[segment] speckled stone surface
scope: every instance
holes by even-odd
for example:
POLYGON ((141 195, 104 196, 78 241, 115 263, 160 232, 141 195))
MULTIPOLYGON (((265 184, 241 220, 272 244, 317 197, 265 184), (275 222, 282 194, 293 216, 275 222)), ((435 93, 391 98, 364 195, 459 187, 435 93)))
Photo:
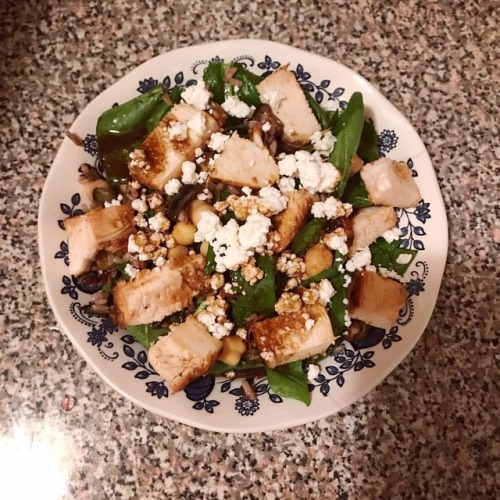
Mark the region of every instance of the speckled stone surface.
POLYGON ((495 498, 500 487, 499 446, 499 250, 500 240, 498 115, 499 103, 499 10, 494 1, 413 1, 392 3, 384 1, 335 2, 305 1, 228 2, 176 1, 6 1, 0 5, 0 143, 1 147, 0 234, 0 498, 33 498, 22 493, 32 488, 38 498, 355 498, 495 498), (424 336, 409 356, 379 387, 345 412, 299 428, 262 435, 230 436, 196 430, 150 414, 117 395, 85 364, 57 327, 44 293, 38 259, 36 223, 38 203, 47 173, 66 130, 84 106, 115 80, 140 63, 161 52, 205 41, 249 36, 280 41, 342 61, 374 83, 415 125, 433 158, 449 216, 450 240, 448 262, 436 309, 424 336), (79 402, 72 411, 65 413, 58 406, 65 393, 74 394, 79 402), (19 460, 19 479, 2 476, 14 460, 19 460), (18 488, 5 491, 10 481, 18 488))

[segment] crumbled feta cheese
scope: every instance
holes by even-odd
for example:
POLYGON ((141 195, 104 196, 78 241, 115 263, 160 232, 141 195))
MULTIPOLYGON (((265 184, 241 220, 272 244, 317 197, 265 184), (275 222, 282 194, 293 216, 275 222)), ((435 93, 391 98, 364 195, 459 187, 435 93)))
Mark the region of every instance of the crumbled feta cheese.
POLYGON ((211 287, 213 290, 217 290, 223 286, 224 284, 224 277, 223 275, 218 273, 214 273, 210 278, 210 283, 211 287))
POLYGON ((275 356, 273 352, 271 351, 262 351, 260 354, 261 358, 269 363, 270 363, 274 362, 275 356))
POLYGON ((399 281, 402 281, 402 278, 396 271, 387 269, 387 268, 382 267, 378 267, 378 272, 381 276, 399 281))
POLYGON ((332 135, 331 131, 327 131, 324 135, 319 130, 312 135, 310 139, 314 149, 321 155, 319 156, 328 157, 333 150, 336 141, 336 137, 332 135))
POLYGON ((400 234, 400 229, 397 227, 393 227, 395 228, 385 231, 382 235, 382 237, 389 243, 391 243, 399 238, 400 234))
POLYGON ((192 132, 198 136, 202 135, 204 133, 205 129, 205 116, 202 112, 198 112, 188 121, 187 126, 192 132))
POLYGON ((290 155, 286 155, 278 161, 279 172, 281 176, 294 176, 297 170, 297 164, 295 156, 292 154, 288 154, 290 155))
POLYGON ((339 109, 339 105, 338 102, 332 99, 328 99, 327 101, 323 101, 322 105, 321 107, 326 111, 335 111, 339 109))
POLYGON ((170 196, 172 196, 178 193, 182 185, 180 180, 178 179, 171 179, 166 183, 165 188, 165 193, 170 196))
POLYGON ((271 128, 271 124, 269 122, 265 122, 262 126, 262 131, 264 132, 268 132, 271 128))
POLYGON ((110 202, 104 202, 104 208, 108 208, 114 206, 119 206, 121 205, 121 201, 118 199, 114 199, 110 202))
POLYGON ((222 133, 216 132, 212 134, 208 143, 208 147, 212 150, 220 153, 223 149, 226 142, 229 138, 229 135, 224 134, 222 133))
POLYGON ((195 150, 195 157, 197 158, 202 156, 203 154, 203 150, 199 147, 198 146, 195 150))
MULTIPOLYGON (((345 274, 344 277, 344 288, 350 287, 349 286, 352 280, 351 276, 347 274, 345 274)), ((368 269, 369 266, 366 266, 365 269, 368 269)))
POLYGON ((314 193, 319 192, 332 192, 338 183, 341 177, 340 171, 329 162, 324 162, 319 155, 312 154, 304 150, 300 150, 295 153, 296 164, 301 184, 304 188, 314 193))
POLYGON ((155 261, 155 265, 159 268, 164 266, 166 262, 166 260, 163 256, 159 256, 155 261))
POLYGON ((357 251, 350 260, 347 261, 345 265, 346 270, 350 272, 354 272, 356 270, 360 270, 367 265, 371 264, 371 253, 369 248, 365 247, 357 251))
POLYGON ((412 255, 407 253, 402 253, 397 257, 396 262, 397 263, 403 265, 408 264, 412 259, 412 255))
POLYGON ((335 196, 331 196, 323 202, 316 202, 312 205, 311 212, 314 217, 319 218, 325 217, 329 219, 335 219, 344 216, 349 216, 352 212, 352 205, 348 203, 343 203, 339 200, 334 197, 335 196))
POLYGON ((147 203, 144 200, 140 199, 136 199, 132 201, 131 205, 134 210, 140 213, 145 213, 148 209, 147 203))
POLYGON ((187 87, 185 91, 181 94, 181 98, 187 103, 200 110, 205 110, 207 107, 210 99, 212 95, 205 87, 204 81, 200 81, 195 85, 187 87))
POLYGON ((306 320, 305 325, 306 330, 309 331, 313 328, 315 323, 314 319, 310 318, 306 320))
POLYGON ((187 131, 188 133, 187 125, 184 123, 176 121, 171 121, 168 129, 168 133, 170 140, 183 141, 187 139, 187 131))
POLYGON ((197 231, 195 234, 195 242, 201 242, 206 241, 210 243, 214 240, 217 234, 222 228, 222 224, 218 216, 212 212, 208 210, 202 212, 197 226, 197 231))
POLYGON ((308 366, 307 377, 310 382, 314 382, 315 380, 318 376, 320 372, 320 368, 319 366, 314 364, 311 364, 308 366))
POLYGON ((329 303, 332 297, 335 293, 333 286, 329 280, 324 279, 319 282, 318 288, 319 298, 322 305, 325 306, 329 303))
POLYGON ((267 206, 274 214, 280 213, 282 211, 286 208, 288 202, 288 198, 281 194, 279 190, 273 187, 262 187, 259 192, 259 196, 261 199, 263 204, 267 206))
POLYGON ((291 177, 282 177, 279 181, 278 186, 281 192, 284 193, 289 193, 295 190, 295 180, 291 177))
POLYGON ((244 102, 240 100, 237 96, 229 96, 222 104, 222 108, 230 115, 237 118, 246 118, 250 116, 254 112, 255 108, 254 106, 249 106, 244 102))
POLYGON ((182 183, 187 184, 195 184, 198 180, 199 176, 196 172, 196 163, 189 161, 184 161, 182 165, 182 183))
POLYGON ((325 243, 329 248, 333 250, 337 250, 340 254, 344 255, 348 254, 347 239, 345 231, 340 231, 336 230, 334 233, 330 233, 325 235, 323 239, 325 243))
POLYGON ((138 231, 138 233, 130 235, 128 241, 128 253, 141 253, 145 244, 147 243, 147 239, 144 233, 138 231))
POLYGON ((238 239, 243 248, 248 249, 254 249, 258 247, 266 245, 266 237, 272 224, 269 218, 257 213, 249 216, 245 224, 239 228, 238 239))
POLYGON ((276 90, 271 90, 264 92, 260 94, 261 102, 267 104, 269 104, 273 111, 278 110, 283 100, 286 97, 284 93, 279 90, 275 89, 276 90))
POLYGON ((242 193, 248 196, 250 196, 252 193, 252 189, 250 187, 246 186, 241 188, 242 193))
POLYGON ((125 265, 124 271, 130 278, 132 280, 136 277, 139 272, 139 270, 130 264, 129 263, 125 265))
POLYGON ((163 212, 158 212, 153 216, 148 219, 149 226, 152 230, 156 232, 163 231, 167 231, 170 227, 170 222, 163 212))
POLYGON ((238 328, 235 333, 238 336, 244 340, 246 340, 248 332, 247 331, 245 328, 238 328))

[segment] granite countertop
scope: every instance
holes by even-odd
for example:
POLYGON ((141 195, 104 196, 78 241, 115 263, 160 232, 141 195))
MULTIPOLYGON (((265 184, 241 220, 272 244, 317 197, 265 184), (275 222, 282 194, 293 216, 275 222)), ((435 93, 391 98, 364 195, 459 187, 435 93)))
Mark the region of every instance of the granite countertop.
POLYGON ((392 3, 379 1, 337 2, 268 0, 264 3, 182 0, 175 2, 27 0, 1 3, 0 136, 2 155, 0 194, 0 297, 0 498, 233 498, 494 498, 499 486, 499 446, 498 265, 500 258, 499 185, 498 108, 499 12, 493 1, 416 1, 392 3), (37 209, 44 181, 63 136, 85 105, 122 75, 154 55, 176 48, 212 40, 249 37, 277 40, 344 62, 375 84, 417 128, 433 160, 448 212, 450 235, 448 261, 436 308, 425 334, 406 360, 374 391, 340 414, 295 429, 255 435, 224 435, 197 430, 157 416, 139 408, 112 390, 88 367, 57 327, 43 289, 37 246, 37 209), (60 402, 65 393, 74 394, 78 402, 71 412, 62 412, 60 402))

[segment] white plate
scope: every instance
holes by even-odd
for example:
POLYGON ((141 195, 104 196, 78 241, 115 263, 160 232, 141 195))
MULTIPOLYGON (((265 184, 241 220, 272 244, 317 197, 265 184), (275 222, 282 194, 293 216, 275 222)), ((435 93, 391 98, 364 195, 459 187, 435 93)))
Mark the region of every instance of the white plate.
POLYGON ((92 101, 75 121, 70 130, 84 138, 84 148, 78 147, 69 139, 64 139, 49 173, 42 197, 39 215, 39 241, 44 281, 50 302, 59 323, 78 351, 103 379, 121 394, 150 411, 199 428, 225 432, 252 432, 292 427, 333 414, 358 400, 383 380, 408 354, 424 331, 434 308, 447 255, 447 222, 443 202, 431 162, 423 143, 409 122, 369 83, 356 73, 337 62, 277 43, 257 40, 231 40, 175 50, 151 59, 128 74, 92 101), (407 246, 421 251, 405 278, 409 298, 397 324, 390 331, 374 330, 362 345, 348 345, 345 354, 323 360, 321 374, 314 384, 312 403, 309 407, 293 400, 283 400, 269 392, 265 379, 257 384, 258 402, 242 399, 238 383, 205 377, 174 396, 168 396, 167 388, 147 363, 145 350, 123 331, 85 311, 89 296, 78 289, 68 271, 66 237, 58 222, 80 209, 88 203, 77 180, 79 165, 96 161, 95 127, 98 117, 115 103, 124 102, 162 81, 169 86, 201 78, 208 61, 217 57, 226 61, 237 60, 260 75, 288 62, 300 80, 317 98, 341 104, 355 91, 361 91, 379 134, 380 152, 409 164, 424 198, 417 208, 399 211, 400 223, 407 246))

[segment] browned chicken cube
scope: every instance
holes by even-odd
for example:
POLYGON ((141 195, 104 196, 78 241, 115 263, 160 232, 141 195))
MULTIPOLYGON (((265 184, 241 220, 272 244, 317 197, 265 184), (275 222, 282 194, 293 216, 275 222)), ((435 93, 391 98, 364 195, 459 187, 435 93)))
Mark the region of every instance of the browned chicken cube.
POLYGON ((209 288, 209 279, 203 274, 205 261, 202 255, 192 255, 169 260, 160 270, 141 270, 132 281, 119 281, 113 289, 113 295, 118 324, 121 328, 133 325, 148 324, 160 320, 173 313, 181 310, 191 304, 193 298, 209 288))
POLYGON ((208 113, 197 109, 185 103, 181 103, 174 106, 171 111, 167 114, 145 140, 139 152, 129 165, 130 174, 134 179, 147 186, 162 192, 165 185, 170 179, 182 177, 182 165, 184 161, 193 161, 195 157, 195 149, 204 148, 213 132, 219 132, 221 128, 215 119, 208 113), (176 137, 171 135, 171 125, 183 129, 176 137))
POLYGON ((298 82, 293 72, 285 68, 280 68, 267 77, 260 83, 257 86, 262 102, 269 104, 273 113, 283 124, 284 129, 283 134, 284 140, 289 143, 298 145, 308 143, 313 133, 320 130, 321 128, 310 107, 305 96, 302 88, 298 82))
POLYGON ((404 307, 406 298, 406 289, 402 284, 373 272, 363 271, 355 274, 351 283, 349 290, 349 306, 348 311, 350 317, 379 328, 388 329, 396 322, 400 310, 404 307))
POLYGON ((373 204, 378 205, 406 208, 415 207, 421 198, 420 190, 412 176, 411 171, 405 163, 396 162, 386 157, 383 157, 376 161, 365 165, 361 168, 360 175, 365 184, 369 197, 373 204))
POLYGON ((171 327, 168 335, 160 337, 156 343, 150 348, 148 355, 149 362, 159 375, 165 379, 171 394, 179 391, 192 381, 205 374, 209 371, 222 347, 222 342, 211 335, 205 326, 192 317, 188 317, 185 322, 171 327))
POLYGON ((305 307, 299 312, 283 313, 276 317, 263 320, 255 323, 252 327, 252 335, 255 343, 266 365, 271 368, 294 361, 303 359, 324 352, 335 339, 331 324, 326 310, 322 305, 317 304, 305 307), (310 316, 309 320, 304 317, 305 314, 310 316))
POLYGON ((288 194, 288 201, 287 208, 281 213, 274 218, 274 223, 276 228, 276 232, 279 238, 272 248, 274 252, 279 253, 286 249, 293 240, 304 224, 306 220, 313 201, 312 195, 304 190, 299 191, 294 191, 288 194))
POLYGON ((273 184, 278 181, 279 175, 279 170, 277 164, 266 148, 261 148, 253 142, 247 139, 240 138, 235 131, 225 144, 223 151, 215 161, 209 174, 211 179, 224 182, 236 186, 247 186, 255 189, 273 184))
POLYGON ((359 210, 352 218, 352 228, 354 235, 353 241, 349 249, 349 256, 354 255, 357 250, 368 246, 378 238, 386 231, 395 227, 397 222, 397 217, 395 211, 392 207, 368 207, 359 210))
POLYGON ((64 224, 68 237, 68 242, 70 266, 70 274, 77 276, 87 271, 90 267, 98 251, 105 249, 112 253, 123 254, 127 252, 128 238, 135 230, 133 209, 129 206, 113 206, 106 208, 97 207, 84 214, 70 217, 64 220, 64 224))

